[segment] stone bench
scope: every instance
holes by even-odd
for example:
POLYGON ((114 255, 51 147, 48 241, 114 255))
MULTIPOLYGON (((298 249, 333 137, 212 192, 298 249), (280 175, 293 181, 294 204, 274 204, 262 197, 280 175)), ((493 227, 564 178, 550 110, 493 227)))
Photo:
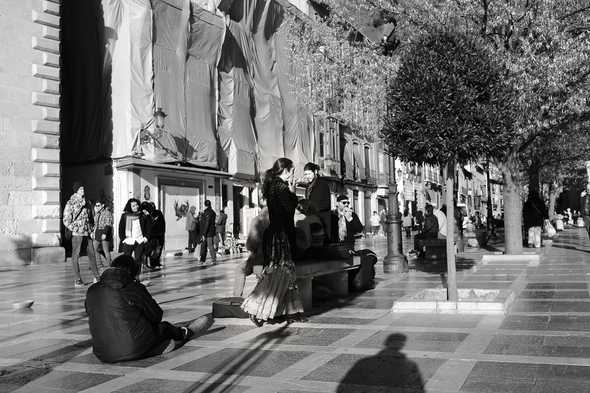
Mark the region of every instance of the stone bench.
POLYGON ((296 262, 296 269, 297 281, 304 309, 309 310, 312 306, 312 281, 314 277, 325 276, 330 276, 328 283, 331 290, 338 296, 345 296, 349 294, 348 281, 348 271, 359 268, 361 264, 361 260, 360 256, 352 256, 351 258, 336 260, 300 260, 296 262))

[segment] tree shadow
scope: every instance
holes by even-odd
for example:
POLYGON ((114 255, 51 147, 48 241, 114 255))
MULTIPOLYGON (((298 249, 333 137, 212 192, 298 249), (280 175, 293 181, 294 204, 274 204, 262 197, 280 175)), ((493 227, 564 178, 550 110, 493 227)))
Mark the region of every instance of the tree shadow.
POLYGON ((5 391, 11 391, 16 390, 50 373, 57 367, 76 357, 91 346, 91 340, 87 340, 66 346, 46 354, 41 355, 14 365, 0 368, 0 390, 5 391))
POLYGON ((395 333, 388 336, 384 342, 385 348, 376 355, 364 358, 356 362, 343 378, 338 387, 336 393, 374 392, 425 393, 423 380, 418 367, 415 362, 407 358, 405 354, 400 352, 404 346, 407 338, 404 334, 395 333))
MULTIPOLYGON (((439 274, 447 272, 447 264, 446 259, 427 260, 420 258, 418 258, 415 263, 413 269, 427 273, 439 274)), ((475 264, 475 260, 468 258, 456 257, 456 270, 459 271, 471 269, 475 264)))
POLYGON ((242 354, 208 372, 208 376, 202 378, 183 391, 183 393, 195 392, 204 393, 211 393, 215 392, 220 393, 230 391, 234 388, 236 383, 250 372, 254 367, 268 356, 271 350, 282 342, 286 338, 291 335, 287 330, 290 325, 286 324, 275 330, 263 333, 257 337, 253 347, 247 350, 242 354))
POLYGON ((555 244, 555 243, 551 246, 554 248, 558 248, 572 250, 576 251, 590 254, 590 251, 576 247, 566 245, 562 244, 555 244))

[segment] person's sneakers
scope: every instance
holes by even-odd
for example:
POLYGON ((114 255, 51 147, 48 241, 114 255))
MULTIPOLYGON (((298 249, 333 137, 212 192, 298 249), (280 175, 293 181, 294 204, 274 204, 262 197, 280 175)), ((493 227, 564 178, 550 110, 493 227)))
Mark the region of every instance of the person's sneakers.
POLYGON ((81 280, 75 280, 74 283, 74 287, 77 288, 81 288, 85 286, 85 283, 81 280))
POLYGON ((184 341, 188 341, 193 337, 194 333, 192 330, 186 327, 181 327, 182 333, 183 331, 183 336, 182 340, 184 341))

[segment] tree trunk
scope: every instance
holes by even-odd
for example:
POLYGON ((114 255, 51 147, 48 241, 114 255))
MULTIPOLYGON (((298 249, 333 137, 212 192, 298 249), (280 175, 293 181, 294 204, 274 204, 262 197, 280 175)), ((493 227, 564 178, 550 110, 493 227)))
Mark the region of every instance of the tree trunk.
POLYGON ((504 218, 506 254, 521 254, 523 250, 522 241, 522 203, 520 194, 521 188, 517 178, 509 168, 503 166, 502 171, 504 186, 504 190, 503 194, 504 200, 504 218))
POLYGON ((454 186, 455 164, 450 162, 444 171, 446 185, 445 196, 445 200, 447 208, 446 214, 447 218, 447 233, 446 240, 447 262, 447 272, 448 276, 447 281, 447 299, 454 302, 458 301, 458 294, 456 278, 455 252, 454 237, 455 228, 454 209, 454 186))

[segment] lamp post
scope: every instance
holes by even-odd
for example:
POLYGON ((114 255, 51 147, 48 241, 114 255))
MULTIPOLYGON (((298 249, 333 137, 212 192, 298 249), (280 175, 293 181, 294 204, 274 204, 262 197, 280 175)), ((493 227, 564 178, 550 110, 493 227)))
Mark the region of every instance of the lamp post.
POLYGON ((395 169, 395 160, 392 156, 388 156, 389 166, 388 210, 387 219, 387 254, 384 258, 383 263, 383 269, 385 273, 392 272, 399 273, 408 271, 407 258, 400 252, 401 246, 401 221, 399 215, 399 208, 397 194, 397 187, 395 169))

